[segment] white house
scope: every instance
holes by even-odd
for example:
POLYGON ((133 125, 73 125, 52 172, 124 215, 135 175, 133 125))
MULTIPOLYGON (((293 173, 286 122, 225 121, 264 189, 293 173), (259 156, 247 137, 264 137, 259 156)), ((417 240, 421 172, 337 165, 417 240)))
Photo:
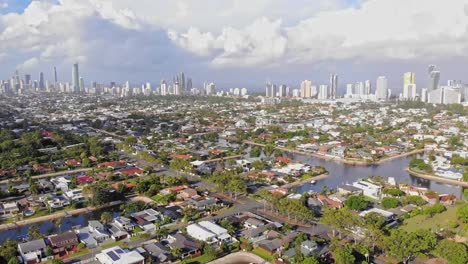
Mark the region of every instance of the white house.
POLYGON ((364 195, 374 199, 380 199, 381 191, 382 187, 365 181, 356 181, 358 182, 353 182, 352 186, 362 190, 364 195))
POLYGON ((192 237, 198 240, 200 240, 213 245, 214 244, 223 242, 226 243, 231 242, 232 238, 228 233, 226 229, 218 225, 208 221, 200 221, 202 222, 192 224, 187 227, 187 233, 192 237))
POLYGON ((131 251, 125 250, 121 248, 118 246, 107 249, 103 250, 102 251, 102 252, 96 255, 96 260, 103 264, 143 264, 144 262, 144 258, 141 254, 136 251, 131 251))

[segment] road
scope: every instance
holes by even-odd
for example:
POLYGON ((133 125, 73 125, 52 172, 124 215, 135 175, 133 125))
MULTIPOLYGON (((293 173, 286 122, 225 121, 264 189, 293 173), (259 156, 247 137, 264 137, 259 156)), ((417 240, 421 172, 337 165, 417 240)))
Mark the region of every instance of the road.
MULTIPOLYGON (((65 175, 74 174, 76 174, 82 172, 86 172, 91 170, 91 168, 82 168, 80 169, 70 170, 43 174, 32 176, 33 179, 40 179, 57 177, 65 175)), ((22 179, 7 179, 9 180, 4 180, 0 181, 0 184, 7 184, 11 182, 26 182, 26 180, 22 179)))

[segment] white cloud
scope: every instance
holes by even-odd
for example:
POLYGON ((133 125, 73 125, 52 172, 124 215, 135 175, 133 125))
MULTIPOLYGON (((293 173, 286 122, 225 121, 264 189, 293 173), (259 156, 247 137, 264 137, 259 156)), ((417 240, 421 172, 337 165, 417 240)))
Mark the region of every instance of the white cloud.
MULTIPOLYGON (((250 26, 238 29, 227 27, 219 35, 204 33, 192 28, 198 35, 182 34, 178 37, 172 37, 173 41, 182 47, 192 51, 191 43, 198 43, 199 36, 209 35, 215 44, 207 43, 203 47, 203 54, 218 54, 211 59, 214 65, 230 65, 234 66, 267 65, 281 62, 300 63, 312 63, 327 60, 359 59, 372 60, 399 59, 437 58, 443 56, 465 56, 468 45, 467 37, 468 17, 466 13, 468 1, 464 0, 443 1, 439 0, 426 0, 423 5, 420 0, 368 0, 359 9, 351 8, 322 12, 317 15, 290 26, 282 26, 280 22, 260 17, 250 26)), ((171 36, 177 35, 174 31, 171 36)))
POLYGON ((33 70, 45 64, 69 64, 76 61, 87 64, 87 68, 99 71, 110 70, 137 74, 142 71, 167 71, 180 70, 187 65, 245 68, 249 69, 270 69, 276 66, 316 65, 326 62, 375 62, 419 60, 459 57, 466 58, 468 51, 468 0, 393 0, 365 0, 358 6, 349 6, 346 0, 257 0, 253 1, 237 0, 170 0, 56 0, 50 1, 33 1, 23 12, 0 15, 0 45, 2 65, 0 69, 3 73, 8 73, 15 67, 33 70), (187 64, 180 62, 190 60, 187 64))

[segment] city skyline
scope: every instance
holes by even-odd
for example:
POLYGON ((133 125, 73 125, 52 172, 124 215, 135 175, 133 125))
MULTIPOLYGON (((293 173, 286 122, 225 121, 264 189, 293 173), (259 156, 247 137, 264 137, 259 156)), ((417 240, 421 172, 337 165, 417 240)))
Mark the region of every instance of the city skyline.
MULTIPOLYGON (((442 71, 441 80, 463 79, 463 67, 466 63, 466 25, 468 25, 466 1, 426 1, 424 5, 415 0, 398 3, 386 0, 370 1, 324 1, 293 3, 282 0, 250 4, 248 13, 244 4, 227 1, 221 4, 214 1, 204 1, 203 5, 181 0, 168 3, 158 1, 142 4, 124 0, 39 2, 2 0, 8 6, 0 9, 2 30, 0 76, 10 76, 15 69, 35 75, 42 71, 48 80, 54 80, 51 69, 55 66, 60 77, 69 72, 70 64, 80 62, 87 84, 93 80, 103 83, 113 81, 122 83, 128 80, 132 83, 148 81, 154 84, 176 72, 186 72, 195 77, 194 86, 201 86, 201 80, 215 80, 220 87, 226 89, 245 86, 252 90, 262 92, 265 79, 291 86, 307 79, 320 83, 329 83, 329 74, 334 73, 340 76, 338 91, 344 92, 346 84, 385 75, 391 88, 400 87, 402 72, 413 71, 418 76, 426 76, 428 64, 435 64, 442 71), (177 17, 156 13, 148 14, 146 10, 176 10, 177 17), (301 11, 291 14, 287 11, 298 5, 301 11), (205 19, 206 13, 210 14, 210 23, 205 19), (389 13, 398 15, 389 20, 389 13), (398 10, 401 5, 408 6, 403 10, 398 10), (62 13, 73 14, 63 18, 62 13), (379 23, 365 23, 374 20, 379 23)), ((418 87, 425 87, 428 83, 427 79, 417 78, 416 83, 418 87)))

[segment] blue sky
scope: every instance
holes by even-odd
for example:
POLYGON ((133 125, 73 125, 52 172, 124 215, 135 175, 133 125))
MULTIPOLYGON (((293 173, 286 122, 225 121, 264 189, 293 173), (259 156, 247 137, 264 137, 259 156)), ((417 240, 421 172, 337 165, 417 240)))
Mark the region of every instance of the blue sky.
POLYGON ((402 85, 402 74, 408 71, 415 71, 418 87, 423 88, 427 82, 427 64, 436 64, 442 73, 441 80, 463 79, 468 59, 468 0, 425 0, 422 6, 420 0, 225 0, 75 0, 59 1, 0 0, 9 6, 0 10, 0 74, 0 79, 7 79, 15 69, 37 76, 41 70, 51 79, 53 66, 58 67, 60 80, 69 81, 72 63, 79 62, 82 75, 87 83, 95 80, 104 82, 129 80, 136 85, 148 81, 157 83, 162 79, 169 79, 180 70, 193 77, 195 86, 200 86, 205 81, 214 81, 222 88, 241 87, 262 89, 264 81, 269 80, 297 88, 302 80, 309 79, 315 84, 327 83, 330 73, 339 74, 339 85, 342 90, 346 84, 368 79, 375 83, 376 77, 386 75, 391 86, 399 89, 402 85), (4 16, 8 12, 16 12, 21 14, 4 16))
POLYGON ((0 9, 0 13, 5 14, 5 13, 14 12, 20 13, 21 12, 30 4, 31 0, 0 0, 1 5, 2 4, 6 3, 8 6, 8 7, 0 9))

